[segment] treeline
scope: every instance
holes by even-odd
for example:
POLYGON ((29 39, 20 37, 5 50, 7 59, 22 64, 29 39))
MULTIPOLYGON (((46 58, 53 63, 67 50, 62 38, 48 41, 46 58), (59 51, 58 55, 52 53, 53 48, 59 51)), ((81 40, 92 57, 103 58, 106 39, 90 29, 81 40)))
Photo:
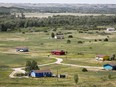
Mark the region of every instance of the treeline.
POLYGON ((102 7, 103 8, 95 7, 89 7, 91 8, 85 7, 75 7, 77 8, 73 7, 38 7, 40 8, 30 9, 26 9, 30 12, 34 12, 47 13, 77 13, 90 14, 116 14, 116 8, 112 8, 102 7))
POLYGON ((0 7, 0 13, 7 13, 11 12, 9 13, 16 12, 16 13, 23 12, 33 12, 48 13, 77 13, 92 14, 116 14, 116 5, 114 4, 34 4, 36 5, 32 4, 14 4, 14 7, 0 7))
POLYGON ((61 16, 59 15, 51 17, 45 18, 25 18, 23 14, 22 13, 22 17, 16 18, 14 14, 14 16, 6 17, 1 18, 0 23, 0 31, 6 31, 11 30, 9 31, 15 30, 20 28, 35 27, 66 27, 63 29, 69 29, 69 27, 72 27, 72 29, 78 29, 76 28, 87 29, 96 29, 98 25, 99 26, 107 26, 105 25, 109 26, 107 25, 111 26, 116 24, 116 16, 107 16, 103 15, 99 16, 70 16, 72 15, 65 16, 61 16))
POLYGON ((13 7, 0 7, 0 15, 9 15, 13 12, 28 12, 30 11, 23 8, 13 7))

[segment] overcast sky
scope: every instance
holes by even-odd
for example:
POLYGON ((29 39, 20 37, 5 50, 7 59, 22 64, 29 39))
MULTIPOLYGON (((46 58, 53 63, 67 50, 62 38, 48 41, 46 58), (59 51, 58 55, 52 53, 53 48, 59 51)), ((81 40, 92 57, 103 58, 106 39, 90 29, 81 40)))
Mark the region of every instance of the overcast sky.
POLYGON ((84 4, 82 3, 87 4, 116 4, 116 0, 0 0, 0 3, 79 3, 84 4))

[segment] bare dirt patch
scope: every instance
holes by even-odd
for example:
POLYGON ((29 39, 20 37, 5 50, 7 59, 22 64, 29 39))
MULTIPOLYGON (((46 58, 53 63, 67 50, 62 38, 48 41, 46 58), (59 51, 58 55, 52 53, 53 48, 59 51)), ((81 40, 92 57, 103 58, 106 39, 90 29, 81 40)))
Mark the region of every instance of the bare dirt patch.
POLYGON ((24 38, 0 38, 0 41, 26 41, 28 39, 24 38))

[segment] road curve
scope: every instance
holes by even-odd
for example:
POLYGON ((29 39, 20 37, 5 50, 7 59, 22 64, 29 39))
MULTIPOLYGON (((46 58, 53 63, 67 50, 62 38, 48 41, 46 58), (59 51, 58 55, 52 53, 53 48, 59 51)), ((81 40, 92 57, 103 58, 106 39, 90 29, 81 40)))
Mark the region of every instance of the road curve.
MULTIPOLYGON (((46 66, 54 64, 58 64, 67 66, 78 67, 86 68, 90 70, 98 70, 96 71, 104 69, 101 67, 88 66, 84 66, 73 64, 67 64, 63 63, 62 64, 63 60, 62 58, 50 57, 56 59, 56 62, 46 64, 38 65, 39 67, 44 66, 46 66)), ((28 76, 18 77, 14 75, 17 73, 25 73, 25 72, 24 68, 26 67, 22 67, 18 68, 12 68, 14 71, 8 76, 11 78, 28 78, 28 76)))
MULTIPOLYGON (((13 72, 8 76, 11 78, 22 78, 22 77, 15 76, 16 73, 25 73, 25 69, 24 71, 25 67, 21 67, 19 68, 12 68, 13 72)), ((64 60, 60 58, 51 57, 56 59, 56 62, 45 64, 38 65, 39 67, 43 66, 46 66, 54 64, 62 64, 60 63, 64 60)), ((23 76, 23 78, 27 78, 29 77, 27 76, 23 76)))

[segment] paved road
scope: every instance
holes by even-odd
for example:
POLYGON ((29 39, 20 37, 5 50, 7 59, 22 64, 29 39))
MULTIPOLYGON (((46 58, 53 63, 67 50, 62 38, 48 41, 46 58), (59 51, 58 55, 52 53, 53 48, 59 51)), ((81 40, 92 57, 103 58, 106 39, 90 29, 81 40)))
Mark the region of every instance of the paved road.
MULTIPOLYGON (((62 63, 63 61, 63 59, 59 58, 52 57, 50 58, 55 58, 56 60, 56 62, 46 64, 38 65, 39 66, 45 66, 55 64, 59 64, 67 66, 77 67, 81 67, 86 68, 90 70, 95 70, 96 71, 104 69, 101 67, 88 66, 84 66, 73 64, 68 64, 62 63)), ((12 68, 14 71, 8 76, 11 78, 29 78, 27 76, 19 77, 15 76, 16 73, 25 73, 25 72, 24 68, 26 67, 22 67, 18 68, 12 68)))

